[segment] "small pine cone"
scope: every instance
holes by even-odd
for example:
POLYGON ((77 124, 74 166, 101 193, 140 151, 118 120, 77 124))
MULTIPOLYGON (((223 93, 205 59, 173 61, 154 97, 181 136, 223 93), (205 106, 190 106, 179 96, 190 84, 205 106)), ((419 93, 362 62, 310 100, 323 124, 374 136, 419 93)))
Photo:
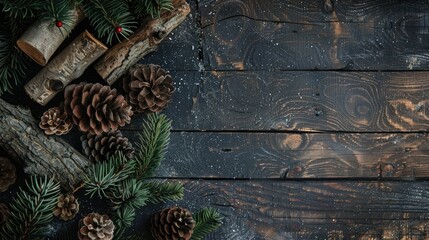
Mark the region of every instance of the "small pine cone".
POLYGON ((14 184, 16 180, 16 169, 15 167, 9 159, 4 157, 0 157, 0 192, 4 192, 8 189, 10 185, 14 184))
POLYGON ((74 195, 70 193, 71 194, 65 194, 60 196, 57 203, 53 213, 54 215, 62 220, 67 221, 73 219, 79 211, 79 205, 78 200, 74 195))
POLYGON ((52 134, 60 135, 68 133, 72 128, 73 126, 71 119, 68 118, 68 114, 58 107, 54 107, 49 109, 45 112, 43 114, 40 121, 39 126, 47 135, 54 135, 52 134))
POLYGON ((151 231, 153 237, 157 240, 189 240, 191 237, 195 226, 195 222, 190 211, 184 208, 177 207, 173 207, 164 209, 158 213, 153 216, 151 221, 152 225, 151 231))
POLYGON ((107 160, 111 156, 119 152, 121 152, 129 159, 133 158, 134 153, 134 149, 128 139, 122 135, 122 133, 118 130, 114 131, 110 131, 106 133, 102 133, 98 135, 94 135, 90 133, 82 136, 81 137, 82 146, 85 153, 90 160, 94 162, 99 162, 107 160))
POLYGON ((67 86, 64 93, 64 109, 72 117, 73 121, 78 127, 80 131, 87 132, 96 135, 113 130, 117 130, 119 126, 123 126, 127 123, 130 123, 131 117, 133 114, 131 108, 126 101, 123 96, 118 94, 116 89, 112 89, 108 86, 104 86, 98 83, 94 84, 88 83, 81 83, 67 86))
POLYGON ((7 220, 10 214, 9 208, 8 208, 6 204, 2 203, 0 203, 0 226, 7 220))
POLYGON ((137 64, 129 70, 123 80, 123 87, 126 94, 126 98, 135 112, 146 113, 159 112, 165 108, 171 100, 171 96, 175 89, 174 88, 171 76, 163 69, 160 66, 151 64, 149 65, 145 65, 137 64))
POLYGON ((113 239, 114 228, 115 228, 113 221, 109 219, 108 215, 101 215, 97 213, 90 213, 84 218, 80 220, 79 225, 78 240, 109 240, 113 239))

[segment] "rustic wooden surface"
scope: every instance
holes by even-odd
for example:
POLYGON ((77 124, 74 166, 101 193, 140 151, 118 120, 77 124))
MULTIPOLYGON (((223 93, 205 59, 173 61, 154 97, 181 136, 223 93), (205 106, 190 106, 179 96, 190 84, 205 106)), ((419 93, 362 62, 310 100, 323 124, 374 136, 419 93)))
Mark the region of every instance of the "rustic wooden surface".
MULTIPOLYGON (((186 21, 170 34, 155 52, 145 57, 141 62, 158 64, 172 71, 176 89, 172 102, 165 112, 174 122, 169 151, 155 179, 184 182, 186 188, 185 199, 178 204, 194 210, 207 206, 217 207, 225 218, 225 224, 217 231, 207 236, 208 240, 228 239, 248 240, 317 239, 408 240, 429 239, 429 98, 429 2, 412 0, 341 0, 216 0, 188 0, 192 10, 186 21)), ((173 202, 147 208, 140 213, 133 232, 143 232, 141 226, 147 226, 149 215, 173 202)), ((123 130, 124 135, 135 141, 145 115, 137 115, 123 130)), ((66 138, 79 149, 79 134, 75 130, 66 138)), ((81 211, 88 212, 97 207, 85 201, 81 211)), ((33 115, 39 117, 44 110, 37 106, 33 108, 33 115)), ((90 69, 85 76, 94 76, 93 81, 103 82, 90 69)), ((52 102, 57 104, 62 100, 57 96, 52 102)))

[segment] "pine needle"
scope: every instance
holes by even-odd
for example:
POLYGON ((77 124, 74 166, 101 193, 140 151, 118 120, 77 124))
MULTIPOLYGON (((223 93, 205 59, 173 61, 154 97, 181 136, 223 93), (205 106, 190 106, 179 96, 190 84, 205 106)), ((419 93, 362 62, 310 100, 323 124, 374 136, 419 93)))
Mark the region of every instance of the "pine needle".
POLYGON ((181 183, 173 182, 149 182, 145 184, 149 191, 150 192, 148 201, 155 204, 160 203, 164 203, 167 201, 174 201, 182 199, 184 195, 184 188, 182 184, 181 183))
POLYGON ((123 239, 122 236, 127 228, 131 226, 135 218, 135 211, 134 209, 125 207, 126 208, 122 208, 115 210, 112 219, 114 221, 115 227, 115 239, 123 239))
POLYGON ((107 35, 107 43, 111 45, 114 35, 119 41, 120 39, 119 35, 126 38, 131 34, 136 26, 137 22, 131 14, 126 3, 121 0, 85 0, 83 6, 85 13, 91 22, 91 24, 95 29, 100 39, 107 35), (121 32, 117 32, 115 31, 117 27, 121 27, 121 32))
POLYGON ((111 208, 114 210, 121 208, 137 209, 143 206, 145 206, 147 201, 148 201, 150 192, 145 186, 142 181, 139 181, 135 179, 129 179, 124 181, 119 185, 114 188, 109 192, 108 197, 111 202, 111 208))
POLYGON ((117 154, 112 156, 105 162, 97 163, 93 165, 89 168, 84 180, 85 184, 86 194, 92 198, 95 193, 97 193, 99 197, 107 197, 107 190, 114 188, 118 186, 132 174, 134 173, 135 169, 135 161, 127 160, 121 151, 117 154))
POLYGON ((170 139, 171 121, 165 115, 161 114, 152 114, 148 116, 148 118, 143 125, 143 133, 139 135, 140 142, 137 147, 140 151, 136 155, 135 159, 137 163, 136 175, 138 179, 150 177, 154 175, 156 170, 159 166, 163 158, 170 139))
POLYGON ((26 188, 24 191, 21 187, 18 194, 14 197, 10 206, 12 213, 2 228, 1 239, 34 239, 43 236, 47 230, 47 224, 51 222, 53 216, 52 212, 60 194, 60 188, 59 184, 54 182, 52 178, 48 180, 48 177, 38 177, 32 176, 30 182, 26 181, 26 188))
POLYGON ((196 224, 193 233, 191 237, 191 240, 202 240, 205 236, 206 235, 214 231, 222 225, 222 218, 216 209, 210 208, 203 208, 197 213, 193 215, 193 217, 196 222, 196 224))

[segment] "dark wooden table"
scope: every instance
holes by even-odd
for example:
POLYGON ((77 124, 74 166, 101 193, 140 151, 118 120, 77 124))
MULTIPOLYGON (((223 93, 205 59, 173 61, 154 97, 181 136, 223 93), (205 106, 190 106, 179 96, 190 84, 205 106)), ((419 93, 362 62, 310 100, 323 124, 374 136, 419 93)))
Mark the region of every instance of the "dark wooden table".
MULTIPOLYGON (((159 64, 171 72, 177 89, 171 104, 165 112, 173 121, 173 129, 169 151, 157 174, 158 179, 184 182, 186 188, 185 199, 177 203, 194 210, 207 206, 216 207, 224 217, 224 225, 206 239, 256 239, 397 239, 406 240, 429 239, 429 77, 429 2, 422 0, 350 0, 336 1, 304 0, 189 0, 192 12, 188 19, 163 42, 158 51, 145 58, 141 62, 159 64)), ((124 135, 136 141, 144 115, 138 115, 123 130, 124 135)), ((168 203, 146 208, 140 214, 135 232, 147 227, 148 216, 160 208, 174 204, 168 203)), ((78 143, 78 135, 69 140, 78 143)))

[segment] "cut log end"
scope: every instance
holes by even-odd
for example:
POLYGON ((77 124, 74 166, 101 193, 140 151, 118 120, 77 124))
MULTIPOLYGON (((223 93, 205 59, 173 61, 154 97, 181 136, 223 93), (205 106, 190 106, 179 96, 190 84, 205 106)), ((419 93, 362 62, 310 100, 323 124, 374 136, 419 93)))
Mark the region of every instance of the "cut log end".
POLYGON ((32 45, 25 41, 20 39, 21 40, 17 40, 17 46, 28 56, 38 64, 42 66, 44 66, 47 64, 47 60, 42 52, 41 52, 36 48, 32 45))

